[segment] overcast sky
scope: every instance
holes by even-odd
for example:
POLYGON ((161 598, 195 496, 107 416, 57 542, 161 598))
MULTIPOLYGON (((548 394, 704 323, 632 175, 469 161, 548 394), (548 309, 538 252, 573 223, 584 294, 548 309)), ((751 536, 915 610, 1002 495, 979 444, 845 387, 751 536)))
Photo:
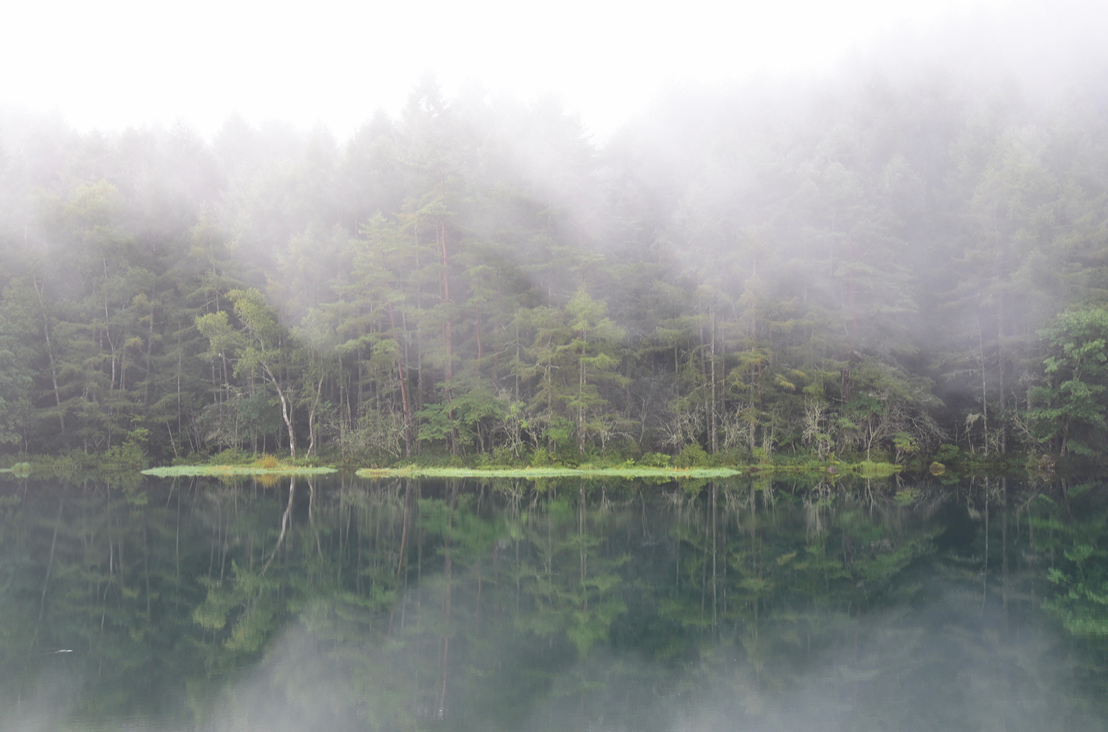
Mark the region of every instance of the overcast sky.
POLYGON ((755 73, 827 72, 849 53, 888 33, 939 28, 968 13, 1003 16, 1021 7, 1021 0, 933 0, 909 3, 898 0, 699 0, 672 2, 569 0, 553 3, 429 0, 353 3, 322 0, 291 10, 281 3, 198 0, 173 5, 142 0, 10 2, 0 27, 0 101, 41 110, 57 110, 78 129, 112 129, 181 119, 210 134, 233 111, 254 122, 277 118, 304 127, 322 122, 343 138, 380 107, 395 115, 420 75, 433 72, 450 94, 474 79, 491 91, 506 90, 524 99, 553 92, 601 136, 648 102, 661 86, 691 80, 710 83, 755 73))

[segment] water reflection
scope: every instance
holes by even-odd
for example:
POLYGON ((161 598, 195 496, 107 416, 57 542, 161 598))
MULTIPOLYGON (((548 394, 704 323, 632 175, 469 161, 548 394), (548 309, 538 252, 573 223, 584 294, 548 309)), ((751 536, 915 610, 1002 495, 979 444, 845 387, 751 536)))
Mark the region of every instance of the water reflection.
POLYGON ((682 486, 634 483, 308 480, 226 483, 205 480, 62 486, 25 481, 0 484, 0 725, 3 729, 280 730, 337 729, 930 730, 1105 729, 1108 579, 1106 503, 1101 485, 1024 486, 997 479, 950 485, 899 480, 861 485, 795 485, 734 481, 682 486))

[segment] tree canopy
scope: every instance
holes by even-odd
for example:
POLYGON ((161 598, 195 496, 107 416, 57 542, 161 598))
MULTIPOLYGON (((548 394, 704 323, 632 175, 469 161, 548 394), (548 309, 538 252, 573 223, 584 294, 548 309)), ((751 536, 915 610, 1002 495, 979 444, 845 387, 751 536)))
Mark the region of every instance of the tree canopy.
POLYGON ((984 456, 1019 450, 1091 456, 1104 445, 1104 343, 1097 314, 1108 304, 1108 152, 1105 109, 1078 95, 1054 106, 1020 98, 983 82, 955 82, 937 71, 906 79, 874 75, 852 85, 798 93, 790 105, 776 104, 768 91, 677 96, 599 144, 558 104, 446 98, 431 80, 420 84, 397 119, 379 113, 344 144, 319 129, 306 134, 231 118, 210 144, 185 127, 82 134, 46 124, 5 141, 0 182, 0 451, 105 451, 143 428, 154 460, 229 449, 330 453, 387 461, 424 451, 491 456, 677 453, 686 448, 744 456, 802 451, 896 457, 932 453, 943 443, 984 456))

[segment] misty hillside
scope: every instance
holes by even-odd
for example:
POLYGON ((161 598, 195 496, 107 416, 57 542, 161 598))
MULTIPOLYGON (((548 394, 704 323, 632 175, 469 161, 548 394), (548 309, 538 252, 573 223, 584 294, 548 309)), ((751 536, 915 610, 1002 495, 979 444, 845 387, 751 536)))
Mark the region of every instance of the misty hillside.
POLYGON ((977 455, 1018 452, 1080 457, 1103 449, 1108 403, 1104 340, 1108 335, 1108 159, 1105 100, 1080 84, 1052 91, 952 75, 940 69, 883 69, 874 65, 848 83, 675 90, 600 144, 553 99, 529 104, 472 93, 447 99, 431 79, 418 84, 401 115, 378 113, 345 142, 320 127, 309 131, 230 118, 210 142, 185 126, 78 134, 57 120, 10 109, 0 111, 0 443, 7 452, 105 451, 128 444, 158 461, 225 450, 310 452, 381 463, 420 453, 541 461, 707 452, 735 462, 773 454, 849 455, 900 460, 934 455, 943 443, 977 455))

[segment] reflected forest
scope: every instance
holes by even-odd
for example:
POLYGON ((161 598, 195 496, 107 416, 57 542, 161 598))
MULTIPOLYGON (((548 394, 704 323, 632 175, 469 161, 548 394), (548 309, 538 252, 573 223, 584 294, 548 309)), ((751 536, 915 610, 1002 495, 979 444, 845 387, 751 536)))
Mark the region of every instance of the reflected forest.
POLYGON ((737 464, 792 457, 929 463, 1003 459, 1045 467, 1100 461, 1108 431, 1106 200, 1108 156, 1104 99, 1075 87, 1046 102, 1013 83, 973 81, 936 71, 885 75, 875 70, 850 83, 675 92, 601 142, 554 100, 529 104, 465 91, 447 99, 431 78, 417 84, 401 114, 377 114, 344 143, 321 127, 308 132, 231 117, 209 142, 184 125, 78 134, 54 118, 4 109, 0 117, 0 449, 10 463, 23 453, 153 464, 229 453, 266 453, 359 465, 456 460, 524 464, 638 461, 737 464))
POLYGON ((744 480, 689 484, 396 480, 379 482, 281 477, 225 483, 199 479, 58 487, 25 479, 0 484, 0 596, 6 620, 0 631, 0 724, 13 729, 118 729, 122 718, 152 730, 559 730, 563 729, 1100 730, 1108 716, 1104 551, 1108 524, 1102 484, 1025 485, 1003 480, 791 484, 744 480))

